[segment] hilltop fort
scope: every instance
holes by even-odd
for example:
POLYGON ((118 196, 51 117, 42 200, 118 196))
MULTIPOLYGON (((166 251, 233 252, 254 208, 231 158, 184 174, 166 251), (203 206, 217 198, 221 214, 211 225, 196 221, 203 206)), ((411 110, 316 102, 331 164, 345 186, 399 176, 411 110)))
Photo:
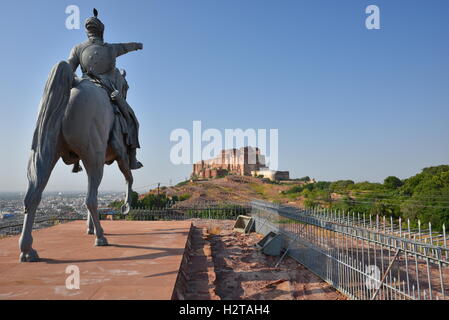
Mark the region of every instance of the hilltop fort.
POLYGON ((266 178, 272 180, 289 180, 289 171, 284 171, 270 170, 266 165, 265 160, 265 156, 261 154, 260 149, 256 147, 247 146, 239 149, 234 148, 226 150, 222 150, 220 155, 214 158, 206 160, 202 160, 194 164, 193 165, 192 178, 207 179, 218 177, 222 177, 229 174, 245 176, 253 176, 266 178))

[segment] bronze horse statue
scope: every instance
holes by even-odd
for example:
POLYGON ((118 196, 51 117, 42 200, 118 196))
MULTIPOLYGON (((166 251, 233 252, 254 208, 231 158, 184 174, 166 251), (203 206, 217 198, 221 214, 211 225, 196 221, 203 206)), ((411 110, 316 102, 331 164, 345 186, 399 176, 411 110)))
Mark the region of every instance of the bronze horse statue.
MULTIPOLYGON (((81 160, 88 175, 88 189, 86 201, 88 212, 88 233, 96 236, 95 245, 100 246, 108 245, 101 226, 97 206, 98 189, 103 176, 104 165, 117 161, 119 169, 124 175, 127 185, 127 189, 125 203, 122 207, 122 212, 126 214, 130 209, 133 178, 130 165, 130 159, 125 140, 115 127, 119 121, 116 109, 110 92, 87 76, 81 80, 75 78, 74 72, 76 68, 70 61, 62 61, 55 65, 49 75, 40 104, 40 109, 34 134, 31 153, 28 164, 28 178, 29 184, 24 201, 25 213, 22 232, 19 243, 21 253, 20 262, 31 262, 40 260, 38 254, 32 247, 33 239, 31 235, 36 211, 52 171, 58 161, 61 157, 65 164, 71 164, 78 165, 81 160)), ((86 22, 88 32, 101 30, 101 38, 104 27, 100 30, 101 24, 95 16, 86 22)), ((137 43, 115 45, 121 50, 119 55, 133 50, 142 49, 142 45, 137 43), (130 45, 134 45, 133 49, 126 50, 130 45)), ((81 63, 83 73, 95 72, 92 68, 83 70, 90 65, 81 63)), ((108 65, 112 65, 115 73, 115 55, 112 64, 108 60, 108 65)), ((99 43, 103 46, 114 46, 99 43)), ((120 103, 124 103, 123 96, 120 103)), ((93 43, 98 44, 95 39, 93 43)))

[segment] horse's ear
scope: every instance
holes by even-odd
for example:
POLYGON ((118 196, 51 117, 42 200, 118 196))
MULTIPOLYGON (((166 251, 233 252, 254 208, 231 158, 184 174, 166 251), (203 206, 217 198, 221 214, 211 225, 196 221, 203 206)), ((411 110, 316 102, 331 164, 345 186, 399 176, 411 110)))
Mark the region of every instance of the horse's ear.
POLYGON ((94 8, 93 11, 94 17, 97 18, 98 14, 98 12, 96 8, 94 8))

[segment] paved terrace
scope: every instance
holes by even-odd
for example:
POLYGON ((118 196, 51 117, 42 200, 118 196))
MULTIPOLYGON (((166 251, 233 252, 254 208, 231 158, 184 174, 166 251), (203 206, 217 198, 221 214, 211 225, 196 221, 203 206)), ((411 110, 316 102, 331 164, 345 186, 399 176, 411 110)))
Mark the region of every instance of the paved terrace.
POLYGON ((0 299, 171 299, 189 232, 191 223, 186 221, 101 221, 104 231, 110 245, 106 247, 94 247, 94 235, 86 235, 85 221, 76 221, 33 231, 34 246, 42 261, 35 263, 19 263, 18 236, 0 239, 0 299), (70 274, 65 274, 68 265, 77 265, 80 271, 80 290, 67 290, 65 283, 70 274))

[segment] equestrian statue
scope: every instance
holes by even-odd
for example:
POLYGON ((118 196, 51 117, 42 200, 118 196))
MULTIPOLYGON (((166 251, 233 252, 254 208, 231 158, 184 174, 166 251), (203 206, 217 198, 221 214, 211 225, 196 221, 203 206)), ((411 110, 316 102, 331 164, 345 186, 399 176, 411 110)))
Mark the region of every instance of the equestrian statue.
POLYGON ((28 164, 28 187, 24 202, 24 223, 19 243, 20 249, 20 262, 32 262, 40 260, 38 254, 32 247, 33 239, 31 235, 36 211, 54 166, 61 157, 66 165, 73 165, 73 172, 82 171, 81 160, 88 177, 88 190, 85 204, 88 210, 87 225, 87 232, 96 236, 95 245, 100 246, 109 245, 101 227, 97 207, 98 188, 103 176, 104 164, 112 164, 115 160, 127 183, 126 201, 120 210, 126 215, 130 210, 133 179, 131 170, 141 168, 142 164, 136 158, 136 148, 140 148, 138 137, 139 124, 132 109, 126 100, 128 85, 125 71, 116 68, 116 58, 129 52, 144 49, 141 43, 124 43, 110 44, 103 41, 104 26, 98 17, 98 11, 93 9, 94 16, 87 19, 85 25, 88 40, 74 47, 68 60, 57 63, 49 74, 40 103, 40 109, 32 143, 31 153, 28 164), (83 74, 79 79, 75 73, 79 65, 83 74))

